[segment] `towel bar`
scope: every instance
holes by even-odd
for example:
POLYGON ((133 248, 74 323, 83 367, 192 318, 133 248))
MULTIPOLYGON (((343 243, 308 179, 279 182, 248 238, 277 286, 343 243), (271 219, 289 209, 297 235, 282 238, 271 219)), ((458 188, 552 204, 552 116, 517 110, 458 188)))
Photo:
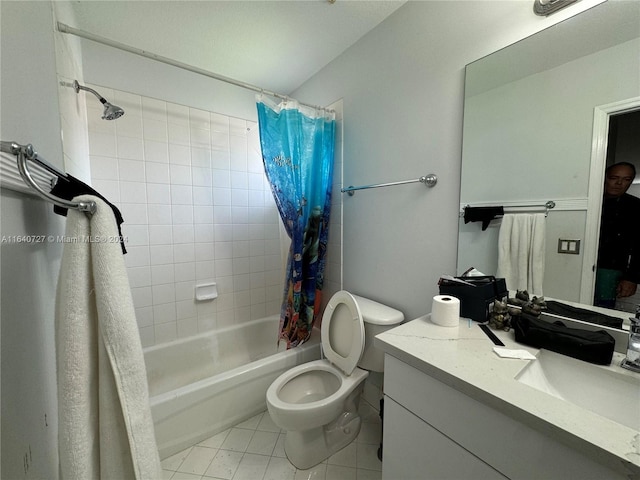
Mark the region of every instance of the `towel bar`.
MULTIPOLYGON (((505 209, 520 208, 545 208, 545 216, 547 216, 550 210, 556 207, 556 203, 553 201, 548 201, 544 204, 530 204, 512 205, 504 206, 505 209)), ((473 206, 466 204, 460 211, 458 216, 463 217, 466 208, 474 208, 473 206)), ((482 205, 482 207, 486 207, 490 205, 482 205)))
POLYGON ((38 155, 34 148, 31 144, 21 145, 15 142, 0 141, 0 151, 17 156, 17 164, 20 175, 28 186, 35 190, 38 195, 50 202, 61 207, 69 209, 76 209, 91 214, 95 213, 96 209, 96 202, 71 202, 53 195, 42 188, 34 179, 27 165, 28 160, 32 161, 56 176, 60 179, 67 180, 67 174, 54 166, 38 155))
POLYGON ((376 184, 367 185, 355 187, 351 186, 341 189, 341 193, 348 193, 349 196, 353 196, 356 190, 360 190, 367 189, 383 187, 399 185, 419 182, 424 184, 429 187, 435 186, 437 182, 437 176, 434 174, 429 174, 416 179, 376 184))

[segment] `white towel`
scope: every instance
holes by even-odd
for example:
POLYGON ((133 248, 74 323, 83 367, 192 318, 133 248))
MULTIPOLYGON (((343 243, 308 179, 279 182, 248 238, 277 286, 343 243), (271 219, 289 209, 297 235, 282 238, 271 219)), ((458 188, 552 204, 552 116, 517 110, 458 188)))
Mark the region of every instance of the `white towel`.
POLYGON ((122 251, 117 239, 118 231, 112 210, 102 199, 82 194, 73 201, 94 201, 97 205, 97 212, 91 218, 76 210, 68 210, 66 236, 58 284, 56 312, 56 335, 59 423, 59 455, 61 479, 147 479, 154 480, 162 478, 161 469, 149 404, 148 389, 143 354, 122 251))
POLYGON ((498 242, 498 264, 497 277, 505 278, 508 290, 527 290, 531 295, 542 296, 545 259, 545 222, 546 218, 544 214, 505 214, 502 219, 498 242))

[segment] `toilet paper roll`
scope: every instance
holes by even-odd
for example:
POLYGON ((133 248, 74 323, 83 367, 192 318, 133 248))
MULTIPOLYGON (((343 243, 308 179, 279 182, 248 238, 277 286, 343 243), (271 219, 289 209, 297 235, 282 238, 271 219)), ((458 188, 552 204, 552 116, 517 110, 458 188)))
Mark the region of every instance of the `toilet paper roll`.
POLYGON ((460 302, 458 298, 447 295, 438 295, 433 297, 433 300, 431 314, 431 321, 438 325, 448 327, 455 327, 459 326, 460 302))

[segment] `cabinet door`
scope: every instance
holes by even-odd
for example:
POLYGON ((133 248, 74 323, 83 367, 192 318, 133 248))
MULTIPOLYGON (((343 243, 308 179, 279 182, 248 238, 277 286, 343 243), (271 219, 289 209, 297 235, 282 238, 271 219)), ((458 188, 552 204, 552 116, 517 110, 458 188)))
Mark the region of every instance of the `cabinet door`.
POLYGON ((486 479, 502 479, 506 478, 497 471, 391 399, 385 395, 384 414, 383 462, 383 480, 423 480, 434 479, 443 480, 447 479, 456 480, 471 479, 475 480, 486 479))

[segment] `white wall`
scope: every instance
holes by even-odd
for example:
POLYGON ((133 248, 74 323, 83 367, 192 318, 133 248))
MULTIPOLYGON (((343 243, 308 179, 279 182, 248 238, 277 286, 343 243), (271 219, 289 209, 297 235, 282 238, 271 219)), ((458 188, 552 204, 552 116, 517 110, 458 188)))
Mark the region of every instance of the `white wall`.
MULTIPOLYGON (((72 85, 75 79, 81 84, 85 84, 82 69, 81 46, 78 38, 60 33, 55 29, 54 33, 57 73, 57 84, 59 103, 59 117, 63 147, 64 170, 68 173, 85 182, 90 184, 90 164, 88 158, 89 152, 86 110, 87 100, 95 101, 94 97, 83 92, 76 93, 72 85)), ((70 3, 65 1, 52 2, 54 14, 54 20, 66 23, 73 22, 75 16, 70 3)))
POLYGON ((409 2, 301 87, 294 95, 304 101, 328 103, 337 98, 344 98, 344 186, 417 178, 428 173, 436 173, 439 178, 438 185, 430 190, 419 184, 358 192, 352 197, 344 197, 344 285, 347 289, 398 308, 410 319, 430 311, 432 297, 437 293, 437 281, 440 274, 455 274, 457 246, 464 76, 464 68, 466 64, 537 31, 560 19, 560 14, 545 19, 531 14, 531 3, 517 2, 409 2))
MULTIPOLYGON (((50 243, 25 244, 3 242, 1 246, 1 344, 2 381, 1 392, 2 478, 57 478, 57 409, 54 342, 54 297, 62 245, 50 243)), ((1 114, 0 139, 26 143, 31 142, 52 163, 62 167, 62 157, 51 5, 47 2, 1 2, 1 114)), ((54 215, 50 203, 3 189, 1 195, 1 236, 10 236, 63 234, 62 218, 54 215)))
POLYGON ((461 203, 524 201, 569 199, 587 199, 588 189, 594 107, 634 97, 640 94, 638 63, 639 38, 569 62, 553 69, 538 73, 471 97, 466 98, 464 125, 465 137, 461 203), (491 183, 477 181, 489 171, 491 175, 491 183), (522 188, 525 183, 535 188, 522 188))
MULTIPOLYGON (((57 431, 57 404, 54 326, 55 295, 62 245, 51 242, 28 244, 8 241, 1 244, 1 277, 2 385, 1 389, 2 427, 2 478, 41 478, 54 479, 58 477, 57 431)), ((71 88, 60 86, 60 81, 81 77, 78 43, 54 32, 54 18, 72 22, 72 15, 67 2, 0 2, 0 13, 2 25, 1 112, 0 139, 33 144, 49 162, 83 179, 89 179, 89 168, 84 105, 71 88)), ((3 238, 57 235, 64 234, 64 219, 53 213, 51 204, 35 197, 3 188, 1 192, 1 234, 3 238)))

